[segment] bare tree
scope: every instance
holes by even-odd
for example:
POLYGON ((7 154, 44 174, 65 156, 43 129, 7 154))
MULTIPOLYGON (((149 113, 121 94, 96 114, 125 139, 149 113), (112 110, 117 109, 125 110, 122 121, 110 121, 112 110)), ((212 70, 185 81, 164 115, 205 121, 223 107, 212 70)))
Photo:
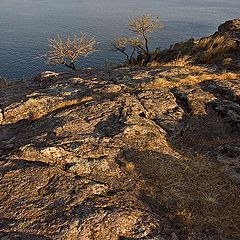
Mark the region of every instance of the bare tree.
POLYGON ((82 32, 80 36, 74 35, 73 39, 69 36, 64 40, 58 35, 57 34, 57 38, 51 39, 49 39, 49 44, 50 50, 48 53, 48 62, 51 64, 55 65, 62 64, 71 69, 76 70, 75 63, 75 62, 78 58, 82 56, 86 57, 89 54, 95 51, 96 51, 95 44, 96 46, 96 42, 95 38, 88 38, 87 34, 82 32))
POLYGON ((114 51, 118 51, 125 55, 127 59, 129 64, 133 64, 135 55, 137 55, 136 62, 147 63, 150 61, 151 57, 149 46, 150 33, 151 33, 155 30, 160 30, 164 27, 163 26, 160 22, 160 21, 159 17, 153 17, 150 15, 144 15, 138 18, 134 18, 130 19, 129 24, 128 22, 129 29, 131 32, 135 34, 135 36, 130 38, 118 38, 114 40, 111 44, 112 48, 114 51))
POLYGON ((130 59, 129 55, 126 51, 128 46, 128 39, 126 38, 118 38, 114 40, 111 44, 112 50, 114 51, 118 51, 125 55, 129 63, 130 63, 130 59))
POLYGON ((142 44, 138 45, 138 49, 139 48, 143 51, 146 56, 149 56, 149 43, 150 33, 154 31, 155 30, 160 30, 164 27, 163 26, 160 22, 159 16, 155 18, 150 15, 144 15, 138 18, 132 18, 129 22, 129 30, 137 35, 142 41, 141 40, 142 44))
POLYGON ((136 38, 129 38, 131 39, 123 38, 118 38, 114 40, 111 44, 113 51, 118 51, 125 55, 127 59, 129 64, 133 63, 132 62, 133 57, 136 51, 139 44, 140 44, 139 39, 135 37, 136 38))

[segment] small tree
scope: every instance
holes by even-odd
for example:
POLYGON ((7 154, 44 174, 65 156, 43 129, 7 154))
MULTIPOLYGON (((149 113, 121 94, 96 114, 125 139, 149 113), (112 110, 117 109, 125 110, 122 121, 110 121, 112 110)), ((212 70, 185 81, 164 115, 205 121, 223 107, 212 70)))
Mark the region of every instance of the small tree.
POLYGON ((48 62, 51 64, 55 65, 62 64, 67 67, 73 70, 76 70, 75 63, 75 62, 78 58, 82 56, 86 57, 89 54, 95 51, 96 51, 95 44, 96 46, 96 42, 95 38, 88 38, 86 33, 82 33, 79 37, 75 34, 72 40, 71 39, 69 35, 66 40, 62 40, 60 36, 58 34, 56 39, 49 39, 49 44, 50 50, 48 53, 48 62))
POLYGON ((131 64, 133 60, 134 55, 137 49, 138 45, 140 45, 140 42, 138 38, 136 37, 134 38, 129 38, 131 39, 123 38, 118 38, 114 40, 111 44, 113 51, 118 51, 122 53, 126 56, 128 63, 131 64))
POLYGON ((129 39, 125 38, 119 38, 115 40, 112 42, 112 46, 114 51, 118 51, 124 54, 126 57, 129 63, 132 63, 133 58, 136 52, 137 52, 140 57, 144 56, 145 63, 149 61, 151 56, 150 55, 149 45, 150 33, 151 33, 155 30, 161 30, 163 26, 160 22, 159 17, 154 18, 150 15, 144 15, 138 18, 134 18, 130 19, 128 26, 129 26, 129 30, 133 33, 137 35, 136 36, 129 39), (132 50, 127 50, 130 48, 132 50))
POLYGON ((132 18, 129 22, 129 30, 134 33, 137 34, 142 41, 142 45, 144 46, 139 45, 138 47, 146 54, 147 57, 149 54, 149 43, 150 33, 154 31, 155 30, 161 30, 163 27, 159 20, 159 17, 154 18, 150 15, 144 15, 139 18, 132 18))

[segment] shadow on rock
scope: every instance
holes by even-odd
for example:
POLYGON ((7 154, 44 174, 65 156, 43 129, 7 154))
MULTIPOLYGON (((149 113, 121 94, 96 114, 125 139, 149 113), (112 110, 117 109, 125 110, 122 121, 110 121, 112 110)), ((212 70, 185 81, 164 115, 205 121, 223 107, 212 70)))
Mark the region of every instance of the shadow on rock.
POLYGON ((0 236, 1 240, 24 240, 22 239, 27 240, 52 240, 52 238, 44 236, 44 235, 33 234, 29 233, 17 232, 2 232, 4 233, 0 233, 0 236))

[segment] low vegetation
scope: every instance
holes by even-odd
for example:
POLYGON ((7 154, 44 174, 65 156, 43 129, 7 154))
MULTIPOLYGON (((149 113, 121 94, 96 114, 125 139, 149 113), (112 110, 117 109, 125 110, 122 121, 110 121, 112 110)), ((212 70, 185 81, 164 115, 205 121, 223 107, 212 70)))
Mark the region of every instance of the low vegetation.
MULTIPOLYGON (((157 30, 161 30, 163 26, 160 22, 159 17, 153 17, 150 15, 144 15, 138 18, 137 17, 130 19, 128 24, 129 30, 134 36, 129 38, 125 37, 117 38, 111 43, 112 50, 124 54, 127 60, 128 64, 134 64, 138 63, 145 64, 149 62, 151 58, 150 45, 150 35, 153 31, 157 30)), ((77 70, 76 69, 75 63, 77 59, 81 57, 85 57, 91 53, 95 52, 96 38, 89 38, 87 33, 82 33, 80 36, 74 35, 73 39, 69 36, 65 39, 61 38, 58 34, 57 38, 49 39, 49 46, 50 50, 47 55, 48 63, 54 65, 63 65, 73 70, 77 70)))
POLYGON ((152 59, 157 62, 161 64, 168 63, 180 62, 182 61, 185 65, 190 62, 193 64, 220 64, 224 67, 228 68, 231 64, 235 62, 235 55, 239 52, 239 48, 238 43, 234 37, 222 35, 215 35, 208 37, 202 38, 198 40, 191 39, 172 45, 170 48, 163 51, 158 54, 152 59))
POLYGON ((96 50, 95 46, 96 42, 95 38, 89 38, 87 33, 82 33, 80 36, 74 35, 73 40, 69 35, 66 40, 63 40, 59 35, 55 38, 51 39, 49 39, 49 44, 50 50, 48 53, 48 61, 50 64, 57 65, 61 64, 73 70, 77 70, 76 69, 75 63, 77 59, 81 57, 85 57, 96 50))
POLYGON ((111 43, 112 49, 113 51, 117 51, 125 55, 126 58, 128 62, 128 64, 132 64, 133 62, 133 58, 139 44, 139 39, 133 39, 121 38, 117 38, 111 43), (130 48, 130 50, 127 49, 130 48), (128 53, 129 52, 131 53, 128 53))
MULTIPOLYGON (((162 30, 163 26, 158 17, 154 17, 146 14, 139 17, 134 17, 129 20, 128 24, 128 28, 130 32, 130 37, 120 37, 113 40, 110 45, 112 50, 120 53, 125 56, 128 64, 142 66, 146 65, 155 66, 170 64, 176 66, 184 66, 192 64, 206 64, 217 65, 227 69, 232 69, 240 68, 235 66, 239 61, 239 53, 240 47, 239 32, 235 29, 233 32, 226 22, 214 35, 196 40, 192 38, 182 42, 173 44, 170 48, 160 51, 159 48, 151 49, 150 42, 151 35, 154 31, 158 31, 162 30), (225 29, 224 31, 220 29, 225 29)), ((65 41, 59 36, 49 40, 49 44, 50 50, 48 54, 48 61, 50 64, 57 65, 61 64, 73 70, 76 70, 75 61, 81 57, 85 57, 89 54, 95 52, 96 38, 88 38, 88 34, 84 33, 79 36, 75 35, 72 40, 69 35, 65 41)))
POLYGON ((142 84, 143 89, 147 90, 154 89, 170 89, 185 86, 185 87, 196 86, 202 82, 209 80, 235 80, 240 78, 240 74, 232 72, 223 72, 215 71, 207 67, 201 66, 193 66, 189 65, 184 67, 175 66, 170 64, 158 68, 163 69, 162 72, 155 76, 153 80, 148 83, 142 84))
POLYGON ((129 24, 128 22, 129 31, 134 34, 134 36, 129 38, 123 37, 125 38, 118 38, 114 40, 111 44, 113 50, 121 53, 125 55, 129 64, 133 64, 140 61, 143 65, 143 63, 147 63, 149 62, 151 58, 149 42, 150 40, 150 33, 151 33, 156 30, 160 30, 164 27, 163 26, 160 22, 159 16, 155 18, 150 15, 144 15, 138 18, 137 17, 130 19, 129 24))

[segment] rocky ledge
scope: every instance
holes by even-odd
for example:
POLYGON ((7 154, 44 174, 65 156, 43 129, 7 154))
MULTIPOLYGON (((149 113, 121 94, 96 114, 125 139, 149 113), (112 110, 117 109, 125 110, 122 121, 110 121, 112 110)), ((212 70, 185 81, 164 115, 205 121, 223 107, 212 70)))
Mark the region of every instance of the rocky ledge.
POLYGON ((164 240, 191 239, 239 239, 240 211, 239 205, 240 163, 240 73, 228 73, 201 66, 160 66, 149 68, 122 68, 107 70, 95 70, 91 69, 73 73, 60 73, 46 72, 31 80, 21 81, 0 91, 2 108, 0 132, 0 238, 5 240, 10 239, 95 239, 99 240, 136 239, 160 239, 164 240))

